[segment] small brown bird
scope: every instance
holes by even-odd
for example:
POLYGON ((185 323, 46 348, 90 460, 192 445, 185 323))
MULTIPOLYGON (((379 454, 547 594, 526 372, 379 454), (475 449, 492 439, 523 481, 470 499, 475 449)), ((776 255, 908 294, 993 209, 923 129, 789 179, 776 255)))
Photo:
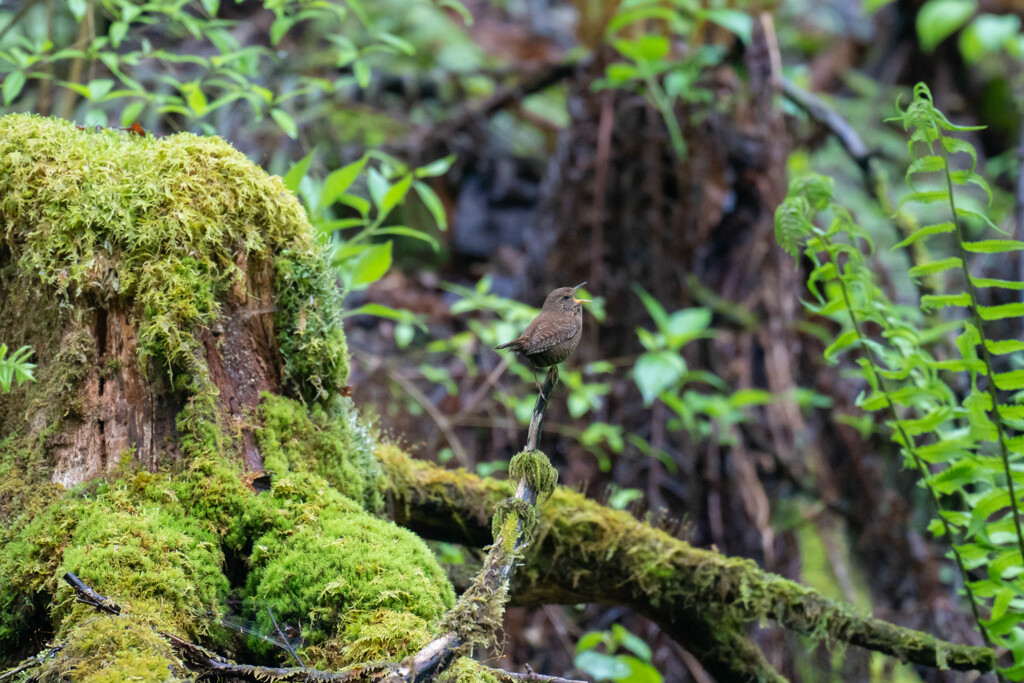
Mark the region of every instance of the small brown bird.
POLYGON ((527 359, 536 368, 547 367, 556 365, 568 359, 577 347, 582 333, 582 304, 591 301, 576 299, 575 291, 587 283, 585 282, 573 287, 565 287, 554 290, 547 295, 540 314, 529 324, 523 334, 511 341, 495 347, 498 349, 510 349, 517 352, 527 359))

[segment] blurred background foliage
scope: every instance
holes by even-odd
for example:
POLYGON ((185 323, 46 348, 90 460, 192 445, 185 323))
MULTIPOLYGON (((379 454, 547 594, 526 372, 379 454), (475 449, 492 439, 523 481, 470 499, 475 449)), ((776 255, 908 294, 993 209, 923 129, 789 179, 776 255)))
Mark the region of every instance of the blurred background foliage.
MULTIPOLYGON (((889 250, 906 226, 898 208, 908 156, 902 131, 884 121, 917 80, 929 83, 938 106, 957 122, 987 126, 971 136, 995 196, 987 215, 1011 234, 1020 234, 1021 60, 1024 53, 1020 3, 996 0, 777 0, 200 0, 9 0, 0 4, 0 112, 31 112, 73 119, 83 126, 140 127, 157 136, 183 131, 222 136, 297 191, 331 255, 347 300, 346 327, 355 360, 352 387, 362 410, 419 456, 498 477, 520 445, 535 395, 533 372, 491 348, 519 334, 549 289, 588 281, 584 342, 564 372, 543 440, 565 483, 701 545, 749 558, 880 616, 957 642, 978 642, 945 548, 927 533, 928 501, 875 421, 854 404, 865 383, 854 367, 828 368, 822 355, 837 327, 800 309, 804 280, 772 237, 772 213, 785 194, 787 173, 812 169, 833 177, 836 193, 879 247, 869 263, 894 301, 914 300, 920 286, 907 278, 908 256, 889 250), (830 121, 801 103, 800 93, 816 93, 865 145, 858 151, 830 121)), ((509 611, 501 665, 620 681, 707 681, 699 663, 651 624, 623 609, 582 606, 509 611)), ((793 680, 958 681, 944 672, 918 670, 859 651, 828 652, 774 628, 753 634, 774 665, 793 680)), ((27 350, 0 360, 0 386, 30 378, 27 350)), ((1013 256, 990 266, 1020 280, 1024 262, 1013 256)), ((449 566, 472 561, 458 546, 437 550, 449 566)))

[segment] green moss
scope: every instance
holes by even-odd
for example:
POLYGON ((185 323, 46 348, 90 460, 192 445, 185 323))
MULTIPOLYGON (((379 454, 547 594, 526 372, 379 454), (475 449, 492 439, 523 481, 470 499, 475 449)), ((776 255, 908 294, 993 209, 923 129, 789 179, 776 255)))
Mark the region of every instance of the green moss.
POLYGON ((514 483, 518 483, 522 478, 536 492, 539 503, 547 499, 555 489, 558 481, 558 473, 544 453, 538 450, 520 452, 511 459, 509 466, 509 480, 514 483))
POLYGON ((279 335, 278 339, 284 362, 284 377, 296 385, 301 395, 309 399, 326 398, 347 384, 349 370, 347 346, 341 322, 341 300, 336 291, 336 280, 325 258, 311 259, 307 256, 287 250, 281 253, 274 262, 276 276, 274 285, 278 306, 274 318, 276 328, 290 331, 289 335, 279 335))
MULTIPOLYGON (((364 623, 367 616, 385 610, 407 613, 433 625, 454 602, 454 593, 446 577, 421 538, 387 521, 376 519, 328 488, 322 480, 318 491, 315 475, 293 475, 277 480, 271 492, 276 506, 281 509, 287 522, 256 540, 251 557, 247 586, 251 615, 268 631, 273 628, 265 608, 270 607, 279 622, 301 624, 307 645, 316 646, 343 633, 351 624, 364 623)), ((249 643, 257 650, 267 650, 259 641, 249 643)))
POLYGON ((499 683, 499 679, 489 670, 477 662, 466 657, 462 657, 457 660, 444 672, 437 679, 438 683, 499 683))
POLYGON ((38 673, 40 683, 119 683, 125 681, 136 681, 140 683, 159 683, 191 680, 192 678, 166 640, 159 636, 150 625, 130 617, 115 617, 107 615, 87 620, 71 629, 64 639, 65 645, 58 658, 45 665, 38 673))
MULTIPOLYGON (((221 571, 223 559, 217 539, 172 505, 137 507, 120 489, 102 498, 99 504, 90 505, 79 520, 57 573, 73 572, 101 594, 131 600, 126 610, 157 627, 187 638, 195 638, 208 632, 208 621, 196 618, 209 612, 220 613, 229 586, 221 571)), ((54 621, 63 620, 62 629, 79 621, 90 608, 76 604, 70 587, 61 585, 52 610, 54 621)))
POLYGON ((351 618, 346 618, 341 635, 318 645, 308 647, 304 654, 318 668, 333 670, 369 662, 397 661, 416 652, 430 641, 432 636, 431 625, 428 621, 411 613, 392 610, 380 610, 372 612, 358 612, 351 618))
POLYGON ((362 423, 350 401, 343 399, 330 411, 317 404, 308 409, 298 402, 264 393, 262 405, 262 427, 256 433, 265 468, 280 475, 292 472, 313 472, 322 477, 344 495, 360 503, 369 511, 378 511, 382 505, 382 499, 378 489, 379 465, 371 453, 372 442, 366 425, 362 423))
POLYGON ((505 542, 515 544, 517 535, 516 530, 517 523, 522 524, 523 536, 528 541, 532 536, 537 526, 537 517, 536 508, 526 501, 514 498, 506 498, 499 503, 495 510, 492 522, 492 534, 496 542, 501 537, 505 542), (505 533, 507 521, 513 516, 511 528, 512 533, 505 533))
POLYGON ((173 376, 186 375, 179 388, 186 387, 203 364, 197 331, 217 319, 228 289, 243 278, 240 261, 252 268, 273 258, 279 298, 275 324, 288 378, 299 392, 310 398, 326 397, 344 384, 349 370, 334 281, 300 203, 278 178, 269 176, 221 139, 184 133, 163 138, 129 135, 113 130, 80 130, 70 122, 25 115, 0 117, 0 247, 8 247, 23 279, 29 273, 66 300, 85 296, 90 302, 128 301, 139 330, 139 355, 143 364, 150 358, 173 376))

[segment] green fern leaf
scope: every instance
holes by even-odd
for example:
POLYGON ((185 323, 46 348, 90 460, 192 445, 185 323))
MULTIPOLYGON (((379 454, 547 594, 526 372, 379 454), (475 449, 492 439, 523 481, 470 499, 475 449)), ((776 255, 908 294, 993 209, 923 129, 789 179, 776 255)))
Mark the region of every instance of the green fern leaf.
POLYGON ((911 245, 922 239, 938 234, 949 233, 955 231, 955 225, 951 222, 947 222, 938 224, 926 226, 918 229, 905 239, 891 248, 894 250, 906 247, 911 245))
POLYGON ((995 373, 992 378, 997 388, 1002 390, 1013 391, 1024 389, 1024 370, 1014 370, 1001 373, 995 373))
POLYGON ((1024 302, 1015 302, 1011 303, 989 306, 977 306, 981 320, 992 321, 1020 317, 1024 314, 1024 302))
POLYGON ((1024 282, 999 279, 985 278, 978 278, 970 275, 970 280, 975 287, 992 287, 1018 291, 1024 289, 1024 282))
POLYGON ((949 195, 948 190, 923 190, 919 191, 913 191, 901 199, 899 206, 901 207, 905 204, 913 202, 923 204, 928 204, 948 201, 949 195))
POLYGON ((909 274, 911 278, 915 278, 935 274, 949 270, 962 268, 962 260, 958 257, 952 257, 936 261, 919 265, 914 267, 909 270, 909 274))
POLYGON ((1024 341, 1018 340, 996 340, 986 339, 986 347, 990 353, 997 355, 1003 355, 1021 351, 1024 351, 1024 341))
POLYGON ((801 197, 788 197, 777 209, 775 215, 775 236, 778 243, 789 255, 793 256, 794 261, 798 261, 800 253, 800 244, 813 230, 813 225, 807 217, 811 209, 807 200, 801 197))
POLYGON ((926 295, 921 297, 921 305, 922 309, 930 311, 938 308, 949 307, 970 307, 971 303, 970 294, 963 292, 958 294, 926 295))
POLYGON ((979 241, 966 241, 961 244, 966 251, 973 253, 987 253, 987 254, 1017 251, 1024 249, 1024 242, 1015 240, 983 240, 979 241))

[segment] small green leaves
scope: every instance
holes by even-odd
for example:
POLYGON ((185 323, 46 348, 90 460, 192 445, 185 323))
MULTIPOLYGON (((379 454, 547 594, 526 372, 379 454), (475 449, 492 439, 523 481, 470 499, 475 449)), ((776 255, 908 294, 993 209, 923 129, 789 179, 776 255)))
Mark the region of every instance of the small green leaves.
POLYGON ((366 165, 368 157, 364 156, 358 160, 332 172, 325 178, 323 190, 321 196, 321 207, 328 207, 344 194, 362 172, 366 165))
POLYGON ((644 353, 636 362, 633 369, 634 380, 640 390, 646 405, 651 405, 660 394, 668 389, 681 379, 686 369, 686 363, 679 354, 667 350, 644 353))
POLYGON ((15 100, 22 90, 26 82, 26 74, 21 70, 9 72, 5 77, 1 88, 5 107, 9 105, 15 100))
POLYGON ((316 149, 313 150, 291 168, 283 179, 284 184, 287 189, 293 193, 297 193, 302 180, 306 175, 316 153, 316 149))
POLYGON ((0 392, 7 393, 15 382, 19 386, 26 382, 33 381, 35 364, 28 362, 33 353, 32 349, 28 346, 22 346, 8 357, 8 348, 6 344, 0 342, 0 392))
MULTIPOLYGON (((298 134, 297 126, 291 115, 282 109, 274 107, 270 111, 270 115, 286 135, 294 140, 298 134)), ((195 109, 198 116, 202 116, 205 111, 205 107, 201 110, 195 109)), ((203 101, 205 106, 205 97, 203 101)))
POLYGON ((933 52, 937 45, 964 25, 977 9, 977 0, 929 0, 918 12, 916 20, 916 27, 922 50, 927 53, 933 52))

